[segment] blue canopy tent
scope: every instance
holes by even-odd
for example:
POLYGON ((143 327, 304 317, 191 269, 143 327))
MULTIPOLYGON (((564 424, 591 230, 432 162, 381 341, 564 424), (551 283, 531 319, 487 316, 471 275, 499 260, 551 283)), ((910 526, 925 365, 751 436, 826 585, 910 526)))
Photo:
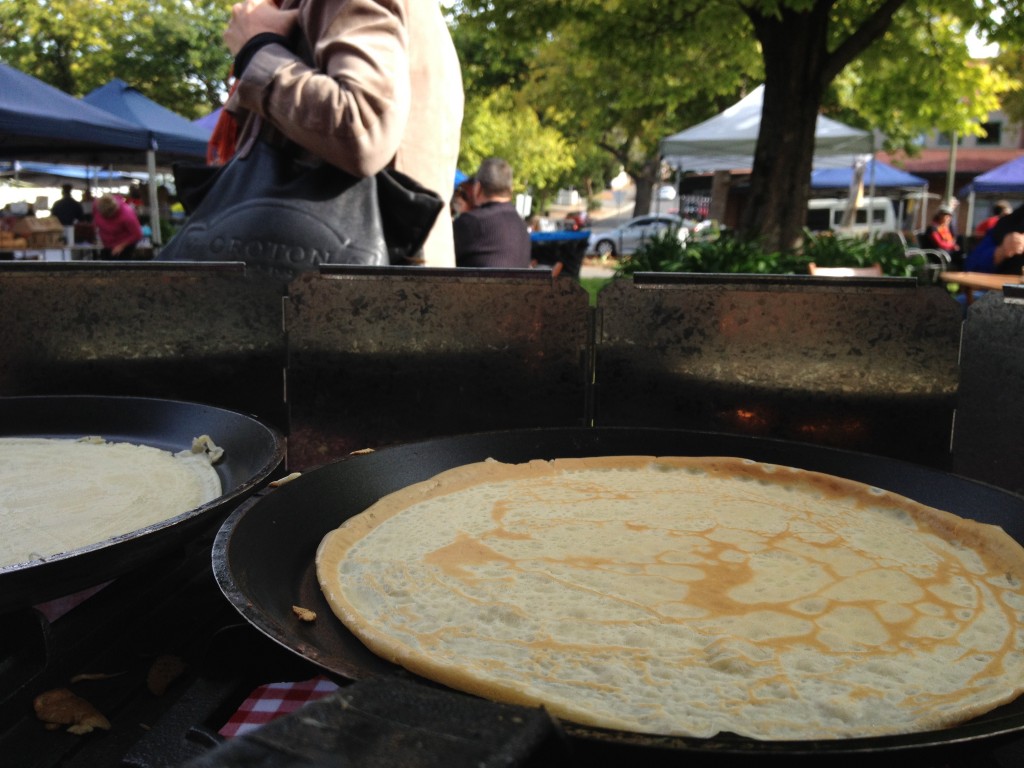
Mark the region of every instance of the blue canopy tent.
POLYGON ((31 76, 0 62, 0 159, 30 158, 53 161, 57 158, 95 164, 131 157, 137 161, 149 146, 148 136, 135 125, 94 106, 85 103, 31 76))
MULTIPOLYGON (((876 188, 917 187, 927 186, 927 182, 924 178, 913 175, 873 158, 867 162, 863 175, 865 184, 871 184, 876 188)), ((854 170, 851 166, 844 168, 822 168, 812 171, 810 184, 812 188, 818 189, 827 188, 839 188, 848 189, 853 181, 854 170)))
POLYGON ((812 189, 839 189, 850 190, 861 182, 870 190, 868 197, 874 197, 877 189, 914 191, 911 195, 901 195, 898 221, 904 221, 904 206, 906 197, 912 198, 917 213, 921 214, 922 220, 916 228, 924 229, 925 223, 923 219, 926 207, 923 203, 927 195, 928 184, 927 180, 880 161, 872 157, 864 163, 862 175, 858 178, 859 169, 853 167, 837 168, 819 168, 812 171, 810 185, 812 189))
POLYGON ((179 159, 205 159, 207 146, 212 130, 198 126, 184 117, 156 103, 122 80, 116 79, 84 96, 82 100, 146 131, 152 141, 152 148, 161 156, 179 159))
MULTIPOLYGON (((147 164, 150 176, 149 187, 149 207, 151 211, 157 211, 156 172, 156 156, 158 152, 164 159, 205 159, 207 146, 212 130, 197 126, 187 119, 147 98, 143 94, 120 79, 116 79, 84 96, 83 101, 133 124, 147 132, 150 140, 150 150, 147 154, 147 164)), ((161 245, 160 228, 156 226, 152 227, 154 244, 161 245)))
POLYGON ((975 205, 977 195, 994 197, 1020 195, 1024 194, 1024 154, 975 177, 971 182, 959 191, 958 197, 968 197, 968 221, 972 229, 976 225, 975 218, 975 205))
POLYGON ((206 131, 209 136, 216 126, 223 108, 221 106, 210 113, 192 121, 192 125, 196 126, 206 131))
POLYGON ((963 196, 973 193, 995 194, 1000 195, 1019 193, 1024 193, 1024 154, 1022 156, 998 166, 976 177, 960 191, 959 196, 963 196))

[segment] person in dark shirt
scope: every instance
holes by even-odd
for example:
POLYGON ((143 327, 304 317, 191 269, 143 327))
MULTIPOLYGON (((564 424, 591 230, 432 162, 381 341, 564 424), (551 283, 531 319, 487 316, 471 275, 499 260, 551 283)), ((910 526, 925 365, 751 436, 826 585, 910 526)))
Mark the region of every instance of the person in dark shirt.
POLYGON ((62 197, 51 207, 51 214, 57 218, 63 226, 70 226, 74 224, 78 221, 83 221, 87 218, 81 204, 72 197, 72 187, 69 183, 62 186, 62 197))
POLYGON ((513 172, 506 160, 492 157, 483 160, 471 186, 472 209, 456 217, 453 223, 456 261, 458 267, 529 268, 531 264, 531 243, 528 228, 512 203, 512 188, 513 172))
POLYGON ((81 203, 72 197, 72 185, 65 183, 62 187, 62 197, 54 203, 50 210, 51 215, 57 218, 65 230, 65 240, 68 245, 73 245, 75 241, 74 232, 74 225, 78 222, 87 220, 86 214, 81 203))

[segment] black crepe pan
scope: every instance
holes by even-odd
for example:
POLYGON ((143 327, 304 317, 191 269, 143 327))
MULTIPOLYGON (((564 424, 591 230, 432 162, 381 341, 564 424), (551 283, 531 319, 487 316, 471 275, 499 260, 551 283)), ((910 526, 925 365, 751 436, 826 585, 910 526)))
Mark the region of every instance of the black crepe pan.
MULTIPOLYGON (((353 456, 307 473, 298 479, 240 505, 222 524, 213 547, 214 573, 226 597, 249 622, 273 640, 338 677, 349 681, 397 673, 398 669, 372 654, 335 618, 319 590, 312 562, 322 536, 384 495, 452 467, 490 457, 509 462, 591 455, 727 455, 824 472, 865 482, 968 517, 1001 526, 1018 541, 1024 541, 1024 497, 930 468, 875 456, 801 444, 728 435, 671 430, 624 428, 580 428, 524 430, 450 437, 386 448, 370 454, 353 456), (313 609, 319 617, 312 623, 298 622, 292 612, 293 604, 313 609)), ((1004 741, 1024 737, 1024 701, 1018 700, 971 722, 945 730, 887 737, 808 742, 762 742, 725 735, 706 740, 653 737, 567 725, 578 744, 591 746, 602 764, 622 748, 628 757, 641 750, 646 764, 677 762, 683 752, 689 765, 775 756, 792 761, 893 762, 903 766, 1004 741)))
POLYGON ((221 496, 199 507, 169 519, 114 538, 39 561, 0 568, 0 614, 74 592, 119 576, 147 563, 205 529, 216 525, 233 507, 252 493, 281 466, 284 455, 284 441, 277 431, 248 415, 197 403, 145 398, 88 396, 0 397, 0 437, 32 437, 73 438, 96 435, 111 441, 126 441, 173 451, 188 449, 196 436, 208 434, 225 452, 216 468, 223 490, 221 496))

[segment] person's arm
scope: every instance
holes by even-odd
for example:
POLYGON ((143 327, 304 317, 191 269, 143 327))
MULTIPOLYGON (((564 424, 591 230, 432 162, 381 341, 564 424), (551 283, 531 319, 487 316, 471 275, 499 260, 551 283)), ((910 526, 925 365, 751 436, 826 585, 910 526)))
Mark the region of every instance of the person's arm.
POLYGON ((1017 232, 1009 232, 994 249, 993 256, 993 264, 998 267, 1006 259, 1011 258, 1024 252, 1024 234, 1017 232))
MULTIPOLYGON (((370 176, 385 168, 395 155, 406 127, 410 104, 410 90, 405 9, 402 0, 325 0, 305 5, 298 20, 313 49, 316 67, 309 67, 297 53, 276 42, 260 47, 249 59, 229 108, 242 108, 260 115, 291 140, 355 176, 370 176)), ((246 0, 245 6, 264 6, 259 18, 283 11, 265 7, 269 0, 246 0)), ((254 25, 250 30, 274 31, 254 25)))

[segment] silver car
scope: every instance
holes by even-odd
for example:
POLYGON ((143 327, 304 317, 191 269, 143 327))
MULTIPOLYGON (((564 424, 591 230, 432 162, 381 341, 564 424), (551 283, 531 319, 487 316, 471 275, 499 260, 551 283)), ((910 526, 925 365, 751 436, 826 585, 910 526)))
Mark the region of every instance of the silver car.
POLYGON ((678 229, 682 227, 682 218, 673 214, 662 213, 645 215, 632 218, 614 229, 591 233, 588 244, 588 251, 603 257, 629 255, 658 233, 670 228, 678 229))

